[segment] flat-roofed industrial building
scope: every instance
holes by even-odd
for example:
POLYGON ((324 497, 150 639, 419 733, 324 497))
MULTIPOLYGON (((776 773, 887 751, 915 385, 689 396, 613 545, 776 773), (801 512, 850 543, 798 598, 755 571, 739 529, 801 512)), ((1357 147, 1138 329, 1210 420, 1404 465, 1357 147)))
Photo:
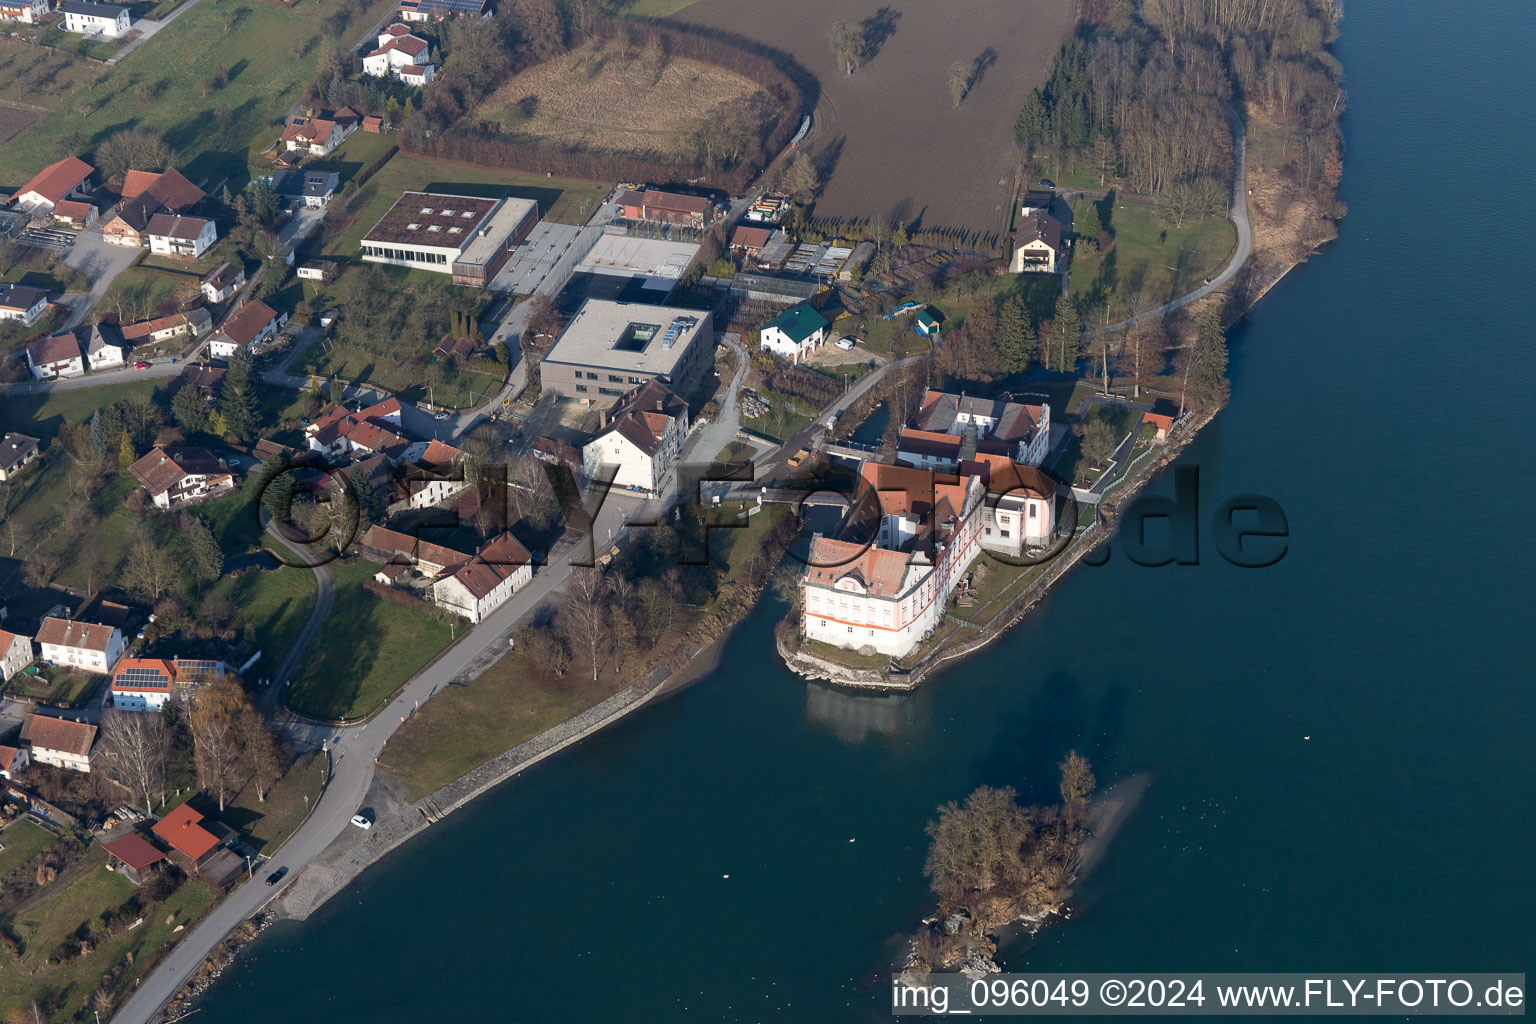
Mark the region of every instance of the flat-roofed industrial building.
POLYGON ((421 192, 405 192, 360 241, 362 260, 453 275, 453 283, 483 288, 500 270, 518 244, 525 239, 539 220, 537 201, 507 197, 496 199, 421 192))
POLYGON ((540 363, 542 387, 568 401, 580 401, 586 404, 610 404, 636 386, 661 376, 675 392, 685 389, 705 367, 711 366, 715 344, 712 314, 705 311, 588 298, 540 363))

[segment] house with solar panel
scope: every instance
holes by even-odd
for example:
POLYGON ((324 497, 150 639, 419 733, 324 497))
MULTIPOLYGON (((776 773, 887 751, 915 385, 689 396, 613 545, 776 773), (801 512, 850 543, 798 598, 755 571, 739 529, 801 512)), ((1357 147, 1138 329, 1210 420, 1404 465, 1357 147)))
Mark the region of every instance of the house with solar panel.
POLYGON ((170 699, 176 676, 175 667, 172 662, 160 659, 123 658, 116 666, 112 678, 110 696, 111 706, 119 710, 141 712, 160 711, 170 699))
POLYGON ((410 22, 421 22, 452 17, 464 18, 475 17, 484 19, 491 17, 493 12, 487 0, 403 0, 397 14, 402 20, 410 22))

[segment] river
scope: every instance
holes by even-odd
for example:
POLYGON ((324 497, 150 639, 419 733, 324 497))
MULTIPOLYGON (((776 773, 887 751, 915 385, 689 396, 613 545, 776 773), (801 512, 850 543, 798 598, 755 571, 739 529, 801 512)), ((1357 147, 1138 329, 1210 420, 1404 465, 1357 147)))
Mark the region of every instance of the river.
POLYGON ((1055 765, 1071 747, 1087 753, 1104 781, 1147 771, 1151 788, 1083 889, 1073 919, 1003 953, 1007 967, 1026 970, 1520 971, 1533 963, 1532 819, 1533 748, 1531 475, 1533 200, 1524 176, 1536 162, 1528 120, 1535 19, 1526 0, 1494 0, 1477 5, 1350 3, 1338 52, 1348 72, 1346 218, 1339 240, 1283 281, 1231 335, 1233 402, 1181 458, 1201 471, 1201 564, 1142 569, 1115 550, 1104 567, 1080 569, 1000 643, 904 699, 851 698, 797 680, 772 655, 771 627, 783 609, 766 604, 734 634, 721 667, 701 682, 516 779, 396 852, 308 922, 276 925, 247 950, 206 1000, 211 1021, 870 1021, 887 1019, 880 969, 888 942, 926 911, 923 827, 937 805, 984 783, 1015 785, 1028 798, 1052 798, 1055 765), (1215 554, 1208 523, 1217 502, 1245 491, 1274 497, 1289 518, 1290 551, 1270 569, 1236 569, 1215 554))

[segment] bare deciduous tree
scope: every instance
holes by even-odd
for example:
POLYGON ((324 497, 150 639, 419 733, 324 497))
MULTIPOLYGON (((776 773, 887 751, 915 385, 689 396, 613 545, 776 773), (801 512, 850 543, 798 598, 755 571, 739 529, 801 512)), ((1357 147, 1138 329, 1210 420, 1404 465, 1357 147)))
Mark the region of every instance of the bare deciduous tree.
POLYGON ((163 804, 166 772, 171 746, 171 733, 160 712, 136 712, 113 709, 105 712, 101 720, 98 764, 105 775, 133 792, 136 798, 142 800, 146 815, 150 814, 156 797, 163 804))
POLYGON ((243 715, 249 712, 249 705, 239 684, 230 678, 218 678, 203 683, 193 691, 188 718, 193 740, 199 786, 217 795, 220 813, 224 810, 226 800, 242 755, 244 738, 242 724, 243 715))
POLYGON ((572 568, 567 591, 567 598, 561 607, 559 621, 563 631, 569 638, 573 646, 587 655, 591 666, 593 682, 598 678, 603 650, 608 637, 607 581, 599 568, 572 568))

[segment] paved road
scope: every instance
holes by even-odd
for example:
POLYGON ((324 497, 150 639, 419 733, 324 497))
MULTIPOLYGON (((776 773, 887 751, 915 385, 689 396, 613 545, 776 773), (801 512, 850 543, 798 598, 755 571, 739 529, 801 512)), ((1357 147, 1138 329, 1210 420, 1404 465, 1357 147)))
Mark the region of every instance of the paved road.
POLYGON ((1234 110, 1229 112, 1235 140, 1235 166, 1233 195, 1229 216, 1237 232, 1237 245, 1231 259, 1222 271, 1200 287, 1161 306, 1138 315, 1103 327, 1095 332, 1084 332, 1084 338, 1090 337, 1097 333, 1119 331, 1138 323, 1161 318, 1214 292, 1233 280, 1251 254, 1252 237, 1246 202, 1246 130, 1240 116, 1234 110))

